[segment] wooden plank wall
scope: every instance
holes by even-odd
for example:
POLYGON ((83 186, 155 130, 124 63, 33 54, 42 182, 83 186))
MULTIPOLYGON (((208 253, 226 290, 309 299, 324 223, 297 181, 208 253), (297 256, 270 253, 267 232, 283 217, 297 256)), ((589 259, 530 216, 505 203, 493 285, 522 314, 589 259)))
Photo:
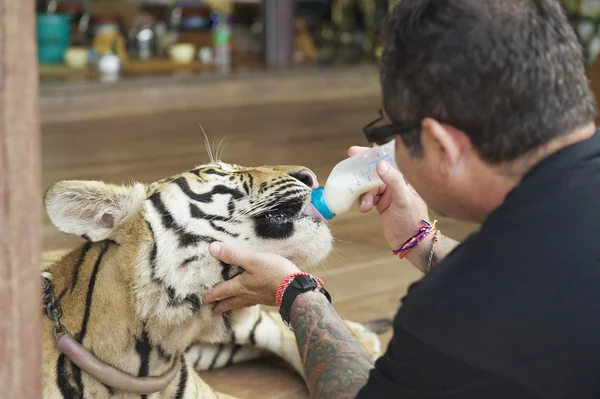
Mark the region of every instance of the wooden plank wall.
POLYGON ((41 188, 41 162, 38 108, 38 89, 34 2, 21 0, 0 0, 0 377, 1 397, 22 399, 41 398, 41 375, 42 359, 39 264, 40 260, 41 188))

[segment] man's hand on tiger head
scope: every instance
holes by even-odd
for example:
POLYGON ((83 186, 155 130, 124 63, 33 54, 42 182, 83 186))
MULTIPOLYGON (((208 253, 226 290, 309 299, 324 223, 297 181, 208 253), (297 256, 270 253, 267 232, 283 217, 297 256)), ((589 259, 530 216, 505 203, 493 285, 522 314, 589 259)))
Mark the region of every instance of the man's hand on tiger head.
POLYGON ((244 273, 237 276, 216 286, 209 292, 203 296, 203 304, 218 302, 214 310, 215 314, 260 304, 274 307, 277 289, 283 280, 290 274, 299 272, 298 267, 288 260, 280 256, 271 253, 255 252, 237 248, 219 242, 215 242, 210 245, 209 249, 212 256, 228 264, 238 266, 244 269, 244 273))

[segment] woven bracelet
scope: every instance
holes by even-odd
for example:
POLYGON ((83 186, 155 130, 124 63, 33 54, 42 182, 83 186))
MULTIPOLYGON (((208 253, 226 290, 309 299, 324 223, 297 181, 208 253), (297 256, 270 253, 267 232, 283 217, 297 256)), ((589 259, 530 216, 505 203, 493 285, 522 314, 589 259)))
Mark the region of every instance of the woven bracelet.
POLYGON ((415 247, 434 230, 437 222, 437 220, 431 223, 423 219, 422 221, 424 224, 418 228, 416 234, 410 238, 401 246, 396 250, 393 251, 394 255, 397 255, 401 260, 415 247))

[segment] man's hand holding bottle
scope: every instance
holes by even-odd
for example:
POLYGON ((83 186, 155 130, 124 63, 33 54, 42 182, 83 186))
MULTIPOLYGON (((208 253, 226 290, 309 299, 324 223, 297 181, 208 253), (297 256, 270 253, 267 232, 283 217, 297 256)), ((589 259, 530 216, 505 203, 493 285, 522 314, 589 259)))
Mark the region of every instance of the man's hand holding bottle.
MULTIPOLYGON (((381 218, 383 232, 389 247, 393 250, 397 249, 416 233, 418 228, 423 224, 422 220, 429 220, 429 214, 427 204, 404 178, 403 174, 383 160, 377 166, 377 173, 385 185, 364 194, 359 197, 358 203, 361 213, 367 213, 375 207, 381 218)), ((406 258, 420 270, 425 271, 427 265, 433 238, 432 233, 407 254, 406 258)), ((458 243, 438 233, 438 242, 435 253, 435 260, 439 261, 449 253, 458 243)), ((354 146, 349 148, 348 155, 352 156, 368 149, 369 147, 354 146)))

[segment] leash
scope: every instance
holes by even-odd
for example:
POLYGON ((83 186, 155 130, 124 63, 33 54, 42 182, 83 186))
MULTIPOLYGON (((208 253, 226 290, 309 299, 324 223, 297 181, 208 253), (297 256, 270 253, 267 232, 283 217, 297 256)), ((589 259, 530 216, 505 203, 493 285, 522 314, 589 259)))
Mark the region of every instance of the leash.
POLYGON ((60 352, 78 367, 102 383, 116 390, 135 394, 144 395, 152 394, 163 390, 173 382, 179 371, 180 365, 179 356, 175 356, 174 364, 165 374, 153 377, 138 377, 117 369, 101 361, 76 340, 61 323, 62 309, 60 303, 55 297, 53 286, 47 278, 41 276, 42 282, 42 302, 45 308, 47 317, 54 323, 52 335, 60 352))

